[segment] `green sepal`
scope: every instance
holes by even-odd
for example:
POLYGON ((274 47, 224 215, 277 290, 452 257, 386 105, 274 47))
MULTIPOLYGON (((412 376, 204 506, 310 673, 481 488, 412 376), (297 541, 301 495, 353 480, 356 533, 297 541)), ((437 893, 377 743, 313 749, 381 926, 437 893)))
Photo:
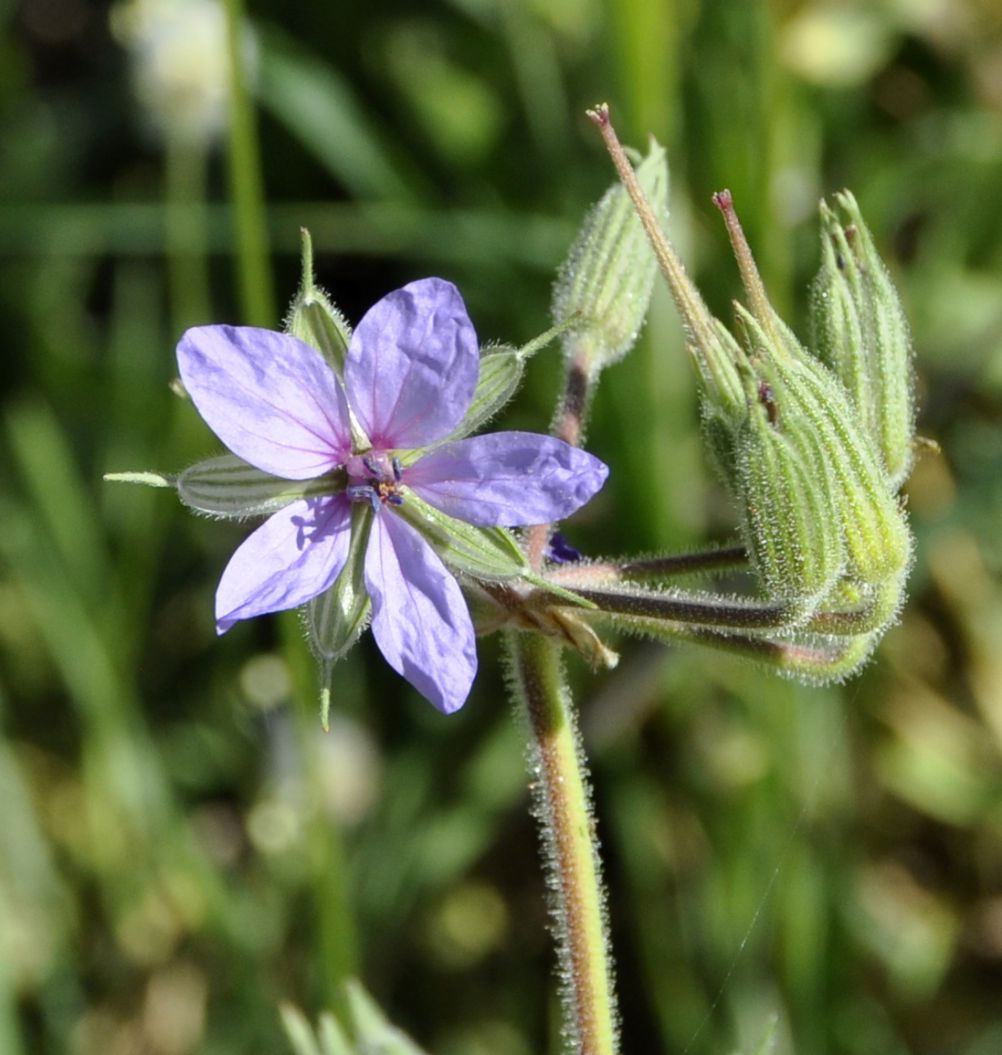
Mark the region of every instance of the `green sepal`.
POLYGON ((200 461, 171 479, 183 504, 197 512, 218 518, 241 519, 270 514, 298 499, 337 494, 345 488, 345 473, 337 471, 315 479, 298 481, 283 479, 261 471, 231 453, 200 461))
POLYGON ((353 503, 351 513, 351 532, 348 556, 339 576, 328 590, 309 601, 305 609, 305 626, 310 645, 321 666, 321 719, 324 730, 328 728, 331 696, 330 682, 333 665, 353 646, 368 624, 371 614, 371 602, 364 582, 364 561, 374 517, 372 507, 364 503, 353 503))
POLYGON ((745 352, 734 336, 718 319, 711 318, 702 342, 689 341, 688 348, 697 368, 702 393, 707 407, 718 414, 722 420, 734 428, 743 420, 746 404, 742 376, 746 360, 745 352))
MULTIPOLYGON (((656 260, 640 220, 624 187, 618 182, 608 190, 588 214, 577 237, 559 271, 552 302, 552 318, 558 323, 575 319, 563 341, 565 353, 580 362, 589 377, 621 358, 633 347, 647 313, 656 270, 656 260)), ((668 171, 663 148, 652 139, 648 154, 636 168, 636 175, 656 215, 665 216, 667 207, 668 171)))
POLYGON ((748 358, 753 362, 758 358, 772 372, 777 390, 785 391, 801 427, 790 434, 793 443, 816 444, 824 457, 820 464, 826 474, 847 556, 846 572, 850 577, 871 585, 898 578, 910 561, 911 539, 905 518, 878 453, 841 381, 816 359, 797 347, 788 330, 783 329, 778 348, 775 334, 766 332, 752 315, 739 305, 737 310, 751 346, 748 358))
POLYGON ((844 550, 824 455, 816 443, 816 438, 782 389, 750 377, 749 416, 736 446, 735 473, 738 499, 742 508, 746 545, 767 596, 789 602, 808 613, 829 593, 845 565, 844 550))
POLYGON ((302 269, 300 287, 290 307, 285 324, 286 332, 318 350, 330 364, 338 376, 342 376, 351 334, 351 329, 344 317, 327 296, 314 282, 312 242, 309 233, 305 228, 301 230, 302 242, 302 269))
MULTIPOLYGON (((506 345, 481 348, 478 382, 473 397, 461 422, 442 442, 463 438, 480 429, 509 402, 522 380, 526 358, 522 351, 506 345)), ((418 459, 426 451, 423 449, 408 453, 403 459, 406 465, 418 459)))
POLYGON ((530 571, 527 559, 510 532, 501 527, 481 527, 450 517, 422 499, 412 491, 407 490, 402 504, 393 511, 419 531, 448 566, 461 574, 480 579, 499 581, 526 575, 530 571))
MULTIPOLYGON (((555 326, 518 349, 508 345, 489 345, 481 348, 478 381, 472 400, 460 424, 446 437, 435 445, 465 437, 477 431, 502 410, 514 395, 523 378, 525 363, 569 326, 555 326)), ((430 447, 401 452, 400 457, 404 465, 414 464, 430 447)))

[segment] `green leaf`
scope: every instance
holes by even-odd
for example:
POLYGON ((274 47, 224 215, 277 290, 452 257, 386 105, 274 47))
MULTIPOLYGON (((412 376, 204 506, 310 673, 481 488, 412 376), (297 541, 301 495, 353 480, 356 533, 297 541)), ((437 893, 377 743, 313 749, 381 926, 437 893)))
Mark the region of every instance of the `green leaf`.
POLYGON ((313 480, 295 481, 276 477, 258 470, 231 453, 200 462, 183 471, 172 481, 182 502, 195 511, 221 518, 240 519, 269 514, 300 498, 335 494, 344 489, 343 474, 330 474, 313 480))
POLYGON ((313 1030, 306 1017, 301 1010, 291 1005, 285 1004, 280 1007, 280 1013, 284 1030, 291 1047, 295 1055, 321 1055, 313 1030))

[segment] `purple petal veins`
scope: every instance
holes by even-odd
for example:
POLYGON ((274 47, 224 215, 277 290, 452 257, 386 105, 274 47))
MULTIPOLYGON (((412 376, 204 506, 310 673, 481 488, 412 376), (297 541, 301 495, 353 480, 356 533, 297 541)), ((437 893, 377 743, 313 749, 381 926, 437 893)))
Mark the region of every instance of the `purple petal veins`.
POLYGON ((604 463, 588 453, 555 438, 522 432, 501 432, 447 443, 427 454, 407 471, 406 481, 420 496, 446 514, 482 526, 516 526, 546 523, 562 519, 582 506, 601 488, 609 472, 604 463))
POLYGON ((297 500, 275 513, 251 534, 234 553, 222 575, 216 594, 217 632, 224 633, 237 621, 259 615, 298 607, 328 589, 334 582, 346 562, 350 538, 350 503, 341 496, 297 500))
POLYGON ((365 559, 365 580, 373 605, 372 629, 378 646, 389 664, 442 712, 452 713, 464 704, 477 669, 474 629, 466 603, 457 582, 434 551, 415 529, 394 515, 376 516, 365 559))
POLYGON ((288 479, 316 478, 343 462, 351 446, 350 424, 344 394, 332 370, 316 350, 291 336, 253 327, 205 326, 187 330, 176 348, 181 380, 203 418, 221 440, 235 454, 260 470, 288 479))
POLYGON ((479 348, 475 332, 457 288, 442 279, 432 278, 416 281, 384 297, 367 312, 352 334, 345 365, 345 381, 350 405, 374 447, 383 449, 423 447, 443 438, 459 424, 473 396, 479 373, 479 348))
POLYGON ((555 522, 575 511, 601 488, 609 470, 600 460, 555 438, 520 432, 505 432, 445 443, 405 469, 397 452, 431 446, 457 429, 473 397, 479 373, 479 344, 459 292, 450 282, 430 277, 393 292, 373 306, 353 332, 345 363, 345 389, 318 351, 290 336, 252 328, 209 326, 187 330, 177 348, 181 377, 200 414, 232 452, 259 470, 286 479, 312 479, 341 466, 348 482, 342 494, 294 501, 271 516, 236 549, 221 578, 216 597, 217 630, 222 634, 239 619, 300 606, 333 586, 349 553, 352 503, 369 502, 374 512, 363 573, 372 604, 374 637, 387 662, 444 713, 456 711, 467 698, 477 668, 474 629, 459 583, 422 535, 394 513, 411 489, 447 515, 481 526, 513 526, 555 522), (349 404, 372 447, 354 452, 349 404))

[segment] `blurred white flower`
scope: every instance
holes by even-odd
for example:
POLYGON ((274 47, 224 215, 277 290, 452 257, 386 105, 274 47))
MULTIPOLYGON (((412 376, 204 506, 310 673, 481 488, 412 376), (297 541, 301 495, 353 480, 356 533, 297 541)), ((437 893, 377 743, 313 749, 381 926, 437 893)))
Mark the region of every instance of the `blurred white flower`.
MULTIPOLYGON (((166 138, 180 138, 191 142, 209 144, 223 133, 227 122, 229 68, 226 17, 223 5, 217 0, 124 0, 112 9, 110 17, 113 34, 130 55, 134 88, 138 101, 158 132, 166 138)), ((253 60, 253 41, 248 36, 244 50, 245 60, 253 60)))

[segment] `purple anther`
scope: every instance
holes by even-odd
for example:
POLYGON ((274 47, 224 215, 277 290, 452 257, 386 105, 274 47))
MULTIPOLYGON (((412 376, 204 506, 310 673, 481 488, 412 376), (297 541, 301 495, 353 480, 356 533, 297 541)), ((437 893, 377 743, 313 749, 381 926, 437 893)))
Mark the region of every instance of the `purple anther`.
POLYGON ((392 505, 397 506, 401 506, 404 501, 403 495, 396 492, 392 492, 387 495, 387 502, 392 505))
POLYGON ((393 476, 396 483, 400 483, 402 480, 402 468, 399 456, 393 456, 391 463, 393 476))
POLYGON ((548 542, 546 556, 549 560, 558 563, 569 563, 578 561, 582 559, 582 555, 579 550, 572 546, 560 532, 554 532, 548 542))
POLYGON ((374 511, 378 512, 380 505, 380 501, 378 492, 376 488, 369 484, 360 484, 347 487, 345 492, 350 500, 354 502, 361 501, 368 501, 371 505, 374 511))
POLYGON ((377 462, 371 455, 365 455, 362 460, 363 464, 370 474, 377 479, 381 479, 383 475, 382 471, 377 462))

